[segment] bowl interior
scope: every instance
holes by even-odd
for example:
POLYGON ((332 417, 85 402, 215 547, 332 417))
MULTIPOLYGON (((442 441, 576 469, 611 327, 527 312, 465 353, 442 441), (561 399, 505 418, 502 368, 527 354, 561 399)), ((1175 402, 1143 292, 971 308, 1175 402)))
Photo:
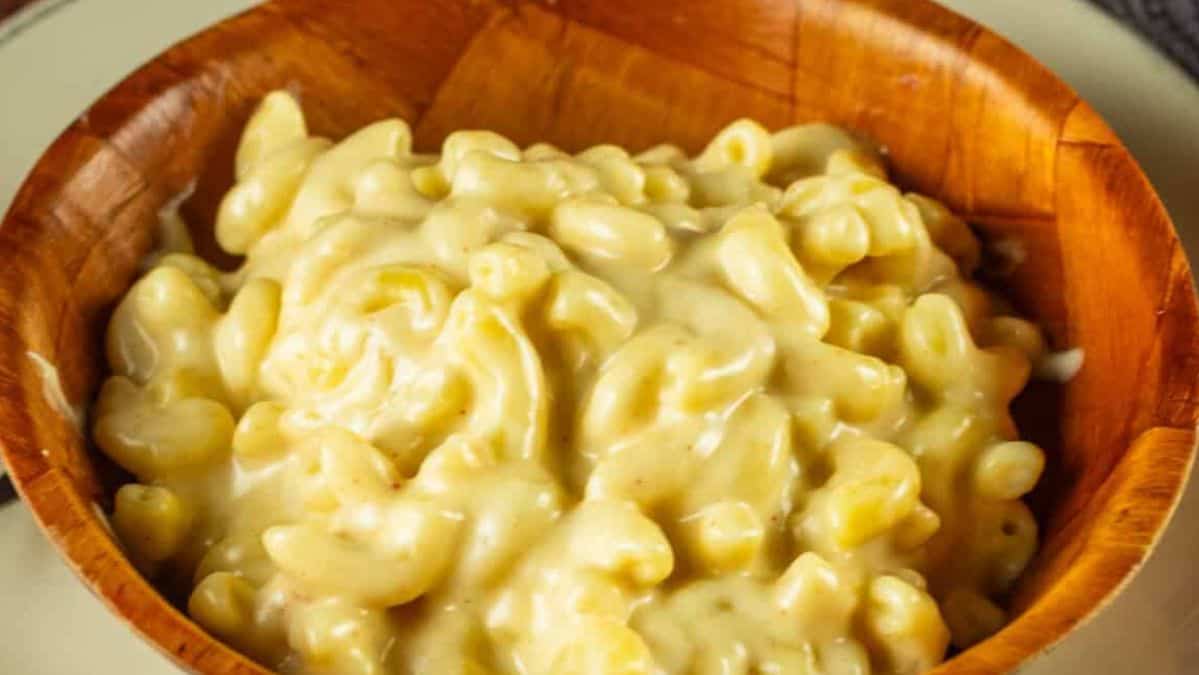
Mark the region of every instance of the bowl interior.
POLYGON ((754 117, 770 128, 819 119, 854 129, 886 146, 897 182, 945 200, 1008 254, 992 280, 1025 312, 1045 326, 1054 347, 1084 349, 1084 367, 1067 385, 1034 385, 1015 404, 1021 430, 1048 450, 1049 470, 1032 500, 1042 526, 1043 547, 1012 601, 1018 618, 1000 634, 952 659, 944 673, 1005 670, 1055 640, 1100 605, 1143 559, 1175 502, 1192 457, 1199 349, 1191 274, 1164 210, 1131 157, 1087 105, 1043 67, 995 35, 928 2, 905 0, 729 0, 711 3, 562 0, 551 3, 312 1, 271 3, 209 30, 144 67, 85 113, 49 150, 18 196, 0 234, 0 302, 0 437, 17 484, 68 558, 107 602, 182 663, 207 672, 258 672, 166 606, 121 557, 93 512, 120 478, 47 398, 32 351, 56 365, 68 401, 88 402, 103 375, 101 338, 111 306, 138 273, 138 261, 152 246, 157 211, 174 196, 194 188, 182 209, 203 254, 226 265, 234 262, 216 250, 210 228, 219 199, 232 182, 233 153, 241 127, 261 95, 282 86, 299 95, 314 133, 337 137, 378 118, 400 116, 412 124, 418 149, 434 150, 451 130, 490 128, 522 144, 545 140, 572 151, 605 141, 637 150, 665 140, 695 151, 720 127, 741 116, 754 117))

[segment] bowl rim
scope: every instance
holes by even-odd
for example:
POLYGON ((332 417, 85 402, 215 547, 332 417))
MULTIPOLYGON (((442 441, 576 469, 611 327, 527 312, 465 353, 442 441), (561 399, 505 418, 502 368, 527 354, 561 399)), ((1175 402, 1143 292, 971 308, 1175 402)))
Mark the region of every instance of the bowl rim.
MULTIPOLYGON (((9 424, 0 433, 0 455, 5 461, 14 486, 61 557, 86 587, 143 639, 188 671, 264 675, 271 672, 207 633, 170 603, 128 563, 98 506, 81 495, 72 478, 39 452, 26 452, 29 439, 12 440, 9 424)), ((1154 426, 1132 440, 1125 456, 1140 448, 1172 447, 1174 461, 1182 463, 1171 468, 1169 484, 1153 484, 1168 496, 1140 525, 1149 527, 1147 542, 1091 569, 1069 571, 1087 578, 1117 579, 1098 592, 1070 605, 1054 604, 1054 609, 1070 608, 1068 613, 1028 620, 1037 606, 1027 608, 995 636, 939 665, 932 673, 993 672, 1015 668, 1050 648, 1101 612, 1133 579, 1156 546, 1178 506, 1194 468, 1197 442, 1194 428, 1154 426)), ((252 29, 249 18, 261 16, 288 0, 270 0, 212 25, 170 47, 143 64, 100 97, 47 148, 23 182, 0 226, 0 231, 14 229, 18 222, 38 222, 24 212, 46 185, 37 179, 56 158, 76 151, 80 136, 98 139, 87 127, 87 115, 98 110, 122 124, 142 111, 119 104, 125 94, 140 91, 148 79, 164 92, 184 84, 197 75, 189 72, 149 73, 151 67, 217 30, 243 34, 252 29)), ((1104 144, 1128 160, 1137 178, 1135 187, 1161 215, 1175 246, 1180 248, 1173 222, 1139 165, 1112 131, 1069 85, 1053 74, 1052 83, 1073 95, 1077 105, 1069 117, 1080 119, 1080 142, 1104 144)), ((1038 60, 984 26, 930 0, 914 0, 920 11, 968 22, 977 32, 1005 45, 1031 65, 1050 73, 1038 60)), ((1165 316, 1164 322, 1188 321, 1188 335, 1199 335, 1197 299, 1185 255, 1178 269, 1186 274, 1170 277, 1170 290, 1189 295, 1190 313, 1185 317, 1165 316)), ((35 427, 25 411, 27 399, 18 384, 0 382, 0 420, 24 420, 23 431, 35 427)), ((1111 489, 1132 493, 1154 483, 1147 476, 1154 467, 1132 467, 1138 474, 1111 489)), ((0 335, 0 356, 23 360, 24 344, 14 330, 12 340, 0 335)), ((883 12, 887 0, 838 0, 866 11, 883 12)), ((924 33, 922 26, 892 14, 885 17, 901 30, 924 33)), ((1199 372, 1199 343, 1190 346, 1190 372, 1199 372)), ((990 69, 960 46, 944 44, 962 57, 990 69)), ((554 11, 538 0, 495 1, 499 5, 533 4, 554 11)), ((15 278, 0 275, 0 295, 15 278)), ((1199 410, 1199 400, 1191 398, 1183 402, 1192 411, 1199 410)))

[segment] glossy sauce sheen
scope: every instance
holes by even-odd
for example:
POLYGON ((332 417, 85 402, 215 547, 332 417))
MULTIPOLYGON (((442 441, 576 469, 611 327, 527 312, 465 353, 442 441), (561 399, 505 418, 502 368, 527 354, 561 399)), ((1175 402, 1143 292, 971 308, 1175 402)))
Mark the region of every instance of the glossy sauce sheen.
POLYGON ((108 331, 109 378, 96 404, 94 433, 99 446, 140 481, 119 490, 112 522, 136 563, 149 575, 193 586, 188 612, 209 631, 280 671, 306 673, 828 673, 917 673, 942 661, 949 642, 965 647, 997 630, 1007 618, 998 603, 1037 548, 1036 523, 1020 498, 1037 482, 1045 460, 1039 448, 1019 440, 1007 408, 1046 349, 1039 330, 971 281, 979 246, 966 225, 933 200, 894 189, 873 149, 834 127, 811 125, 769 133, 751 121, 734 122, 694 159, 666 145, 633 156, 611 145, 571 155, 544 144, 522 149, 488 131, 452 133, 438 156, 412 154, 407 126, 396 119, 371 125, 337 144, 308 136, 299 106, 285 94, 271 94, 248 124, 237 157, 237 182, 220 207, 215 234, 226 251, 247 256, 239 271, 224 275, 188 253, 164 254, 121 301, 108 331))

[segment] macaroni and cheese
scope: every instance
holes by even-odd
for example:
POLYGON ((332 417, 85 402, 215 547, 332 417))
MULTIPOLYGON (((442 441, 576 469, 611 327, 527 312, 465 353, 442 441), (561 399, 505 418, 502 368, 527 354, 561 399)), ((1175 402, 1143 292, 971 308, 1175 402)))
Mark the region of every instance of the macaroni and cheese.
POLYGON ((941 204, 890 185, 878 152, 840 129, 812 124, 771 133, 749 120, 731 123, 694 159, 668 144, 636 154, 605 144, 572 155, 545 143, 523 148, 490 131, 457 131, 436 155, 413 153, 409 128, 399 119, 374 123, 338 143, 310 135, 295 99, 275 92, 253 114, 236 155, 236 183, 220 206, 214 233, 226 251, 246 256, 239 270, 224 274, 190 253, 163 253, 114 310, 106 344, 111 372, 95 408, 94 436, 102 450, 137 479, 117 492, 112 524, 133 561, 148 575, 192 589, 186 610, 208 631, 281 672, 324 674, 904 674, 920 672, 1001 628, 1007 615, 999 603, 1035 553, 1038 528, 1022 497, 1036 485, 1045 460, 1039 447, 1019 439, 1007 407, 1047 348, 1039 330, 971 280, 980 248, 970 229, 941 204))

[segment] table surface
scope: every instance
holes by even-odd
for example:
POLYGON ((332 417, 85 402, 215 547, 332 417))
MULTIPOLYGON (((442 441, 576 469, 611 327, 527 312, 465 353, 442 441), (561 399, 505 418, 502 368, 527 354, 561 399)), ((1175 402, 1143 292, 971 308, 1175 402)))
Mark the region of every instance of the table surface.
MULTIPOLYGON (((1199 260, 1199 88, 1142 40, 1082 0, 942 0, 944 4, 999 31, 1038 57, 1081 92, 1110 122, 1145 168, 1170 210, 1192 261, 1199 260)), ((137 65, 179 39, 253 3, 248 0, 43 0, 19 11, 0 27, 0 82, 4 83, 0 121, 7 137, 0 145, 0 213, 6 208, 18 184, 43 149, 75 115, 137 65)), ((0 672, 27 675, 114 674, 171 675, 178 672, 151 648, 137 639, 75 580, 18 503, 0 508, 0 672), (63 649, 64 636, 69 636, 72 648, 63 649)), ((1193 480, 1169 529, 1146 567, 1104 612, 1024 670, 1025 675, 1136 673, 1179 675, 1199 674, 1199 485, 1193 480)), ((22 1, 0 0, 1 15, 22 1)))

